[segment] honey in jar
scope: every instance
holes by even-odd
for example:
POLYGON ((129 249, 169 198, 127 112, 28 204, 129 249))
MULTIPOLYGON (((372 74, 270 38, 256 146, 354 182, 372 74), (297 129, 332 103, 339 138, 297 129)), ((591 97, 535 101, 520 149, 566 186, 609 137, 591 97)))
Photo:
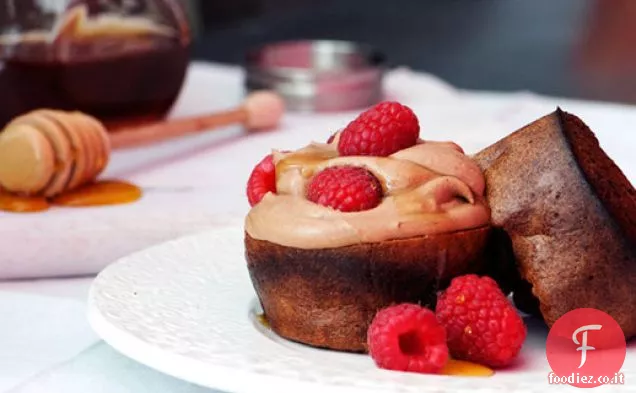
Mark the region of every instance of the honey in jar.
POLYGON ((189 59, 190 35, 182 8, 176 0, 45 1, 41 0, 0 1, 0 127, 6 125, 12 118, 38 108, 77 110, 93 115, 108 124, 126 124, 161 119, 171 108, 181 89, 189 59))

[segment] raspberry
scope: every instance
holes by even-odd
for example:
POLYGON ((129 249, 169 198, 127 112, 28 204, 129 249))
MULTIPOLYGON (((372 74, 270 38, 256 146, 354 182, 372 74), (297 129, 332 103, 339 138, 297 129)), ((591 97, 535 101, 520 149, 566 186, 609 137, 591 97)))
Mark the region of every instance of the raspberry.
POLYGON ((432 311, 414 304, 400 304, 383 309, 376 314, 368 330, 367 337, 367 343, 371 357, 380 368, 394 370, 424 373, 438 373, 447 363, 449 356, 446 340, 446 333, 432 311))
POLYGON ((335 209, 344 212, 350 212, 367 210, 376 207, 380 202, 383 194, 381 185, 377 178, 364 168, 349 166, 342 166, 338 167, 330 167, 320 172, 312 179, 307 188, 307 199, 315 203, 335 209))
POLYGON ((526 336, 526 328, 522 319, 494 280, 489 277, 479 277, 475 275, 465 275, 453 279, 449 287, 442 293, 438 299, 436 310, 438 320, 445 326, 448 336, 448 345, 452 356, 461 360, 471 361, 492 367, 503 367, 508 365, 516 358, 520 351, 526 336))
POLYGON ((338 150, 341 156, 363 155, 378 156, 388 156, 400 150, 414 146, 418 139, 420 129, 418 120, 411 109, 396 102, 383 102, 362 113, 343 130, 338 145, 338 150))
POLYGON ((247 195, 250 205, 253 206, 259 202, 267 192, 276 192, 276 182, 275 167, 272 155, 270 154, 263 158, 254 168, 247 182, 247 195))

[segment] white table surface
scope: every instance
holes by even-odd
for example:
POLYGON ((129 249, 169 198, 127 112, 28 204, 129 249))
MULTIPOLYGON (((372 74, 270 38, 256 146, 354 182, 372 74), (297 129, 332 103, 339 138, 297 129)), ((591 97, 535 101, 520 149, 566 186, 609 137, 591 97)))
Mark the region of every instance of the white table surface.
MULTIPOLYGON (((108 228, 94 231, 96 218, 103 212, 59 211, 37 216, 0 215, 0 277, 12 277, 65 274, 86 274, 84 278, 59 278, 0 282, 0 393, 7 392, 197 392, 205 390, 161 375, 114 352, 93 334, 85 320, 85 301, 92 276, 116 257, 146 246, 184 234, 217 226, 240 223, 248 207, 244 197, 244 184, 252 167, 271 147, 291 148, 306 144, 309 139, 323 140, 354 117, 355 112, 323 115, 291 114, 286 117, 280 129, 270 133, 246 136, 237 128, 229 128, 213 134, 190 137, 140 150, 117 152, 108 171, 109 175, 134 181, 151 191, 144 203, 110 211, 108 215, 124 217, 108 228), (13 241, 20 242, 18 235, 31 226, 40 227, 41 240, 32 234, 29 243, 11 244, 5 236, 13 233, 13 241), (70 245, 81 234, 81 241, 91 245, 79 257, 70 245), (68 232, 57 229, 56 236, 42 235, 44 230, 69 222, 68 232), (42 248, 37 251, 23 250, 34 243, 42 248)), ((510 94, 459 91, 430 76, 399 69, 389 75, 385 84, 388 96, 411 106, 420 117, 424 139, 456 140, 469 152, 474 152, 534 119, 555 109, 557 105, 582 117, 596 132, 602 145, 621 167, 633 183, 636 176, 636 159, 632 156, 636 143, 636 107, 541 97, 525 92, 510 94)), ((238 68, 196 64, 191 69, 186 87, 174 113, 180 115, 233 106, 240 99, 242 74, 238 68)))

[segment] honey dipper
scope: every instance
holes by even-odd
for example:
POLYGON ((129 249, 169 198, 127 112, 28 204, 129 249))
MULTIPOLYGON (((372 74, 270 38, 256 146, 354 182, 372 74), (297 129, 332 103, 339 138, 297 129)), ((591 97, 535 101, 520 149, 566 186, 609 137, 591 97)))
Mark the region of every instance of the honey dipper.
POLYGON ((90 116, 82 113, 43 109, 30 112, 15 119, 7 125, 0 135, 0 189, 23 195, 53 197, 94 180, 107 167, 111 149, 140 145, 231 124, 242 124, 249 130, 260 130, 275 127, 283 114, 284 106, 281 98, 274 93, 264 91, 249 94, 240 107, 228 111, 190 118, 171 120, 137 128, 125 129, 109 134, 102 123, 90 116))

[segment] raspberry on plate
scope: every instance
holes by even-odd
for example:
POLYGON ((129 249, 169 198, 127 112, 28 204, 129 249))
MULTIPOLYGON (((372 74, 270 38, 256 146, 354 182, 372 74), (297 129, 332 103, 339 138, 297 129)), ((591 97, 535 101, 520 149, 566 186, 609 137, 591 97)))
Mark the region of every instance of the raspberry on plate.
POLYGON ((445 331, 431 310, 412 304, 405 303, 385 308, 377 313, 368 329, 367 340, 370 355, 377 365, 384 369, 423 373, 439 373, 446 364, 449 357, 445 331))
POLYGON ((338 145, 338 151, 341 156, 353 156, 357 155, 376 156, 388 156, 400 150, 414 146, 417 142, 420 129, 418 119, 411 109, 396 102, 382 102, 361 114, 342 131, 338 145))
POLYGON ((340 166, 327 168, 315 175, 307 187, 307 199, 315 203, 335 209, 344 212, 351 212, 367 210, 374 208, 380 203, 383 195, 382 186, 376 177, 367 170, 361 167, 347 166, 340 166))
POLYGON ((518 356, 526 336, 526 326, 514 307, 505 296, 495 281, 489 277, 480 277, 472 274, 454 278, 448 288, 442 293, 438 299, 436 310, 437 318, 446 329, 448 336, 448 344, 451 355, 458 359, 471 361, 492 367, 503 367, 509 365, 518 356))
POLYGON ((270 154, 263 158, 254 168, 247 182, 247 195, 250 206, 253 206, 259 202, 267 192, 276 192, 276 183, 275 166, 273 162, 273 156, 270 154))

